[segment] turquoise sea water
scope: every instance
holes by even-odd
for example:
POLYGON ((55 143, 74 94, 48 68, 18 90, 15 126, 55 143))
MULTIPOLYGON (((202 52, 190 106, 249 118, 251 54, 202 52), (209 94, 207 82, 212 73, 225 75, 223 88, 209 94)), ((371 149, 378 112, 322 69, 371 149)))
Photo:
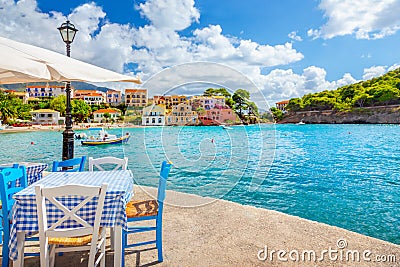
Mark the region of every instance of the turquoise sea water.
MULTIPOLYGON (((184 127, 132 128, 120 130, 109 130, 110 134, 130 132, 131 136, 130 144, 100 147, 83 147, 76 141, 75 156, 84 155, 96 157, 111 155, 119 157, 129 156, 129 167, 133 172, 137 183, 147 185, 156 185, 157 175, 161 161, 168 157, 174 164, 168 185, 168 189, 228 200, 274 210, 333 225, 395 243, 400 245, 400 195, 399 191, 400 161, 400 126, 394 125, 255 125, 234 127, 230 130, 225 130, 219 127, 184 127)), ((58 132, 31 132, 31 133, 0 134, 0 163, 23 161, 51 162, 61 157, 62 134, 58 132)))

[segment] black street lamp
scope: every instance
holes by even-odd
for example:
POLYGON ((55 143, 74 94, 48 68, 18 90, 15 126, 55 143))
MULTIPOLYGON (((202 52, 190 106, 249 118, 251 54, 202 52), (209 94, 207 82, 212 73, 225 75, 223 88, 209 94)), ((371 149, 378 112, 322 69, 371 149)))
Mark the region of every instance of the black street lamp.
MULTIPOLYGON (((65 123, 66 127, 63 133, 63 143, 62 156, 62 160, 70 159, 74 157, 74 132, 72 128, 71 100, 71 87, 70 82, 66 82, 66 110, 65 123)), ((66 53, 69 58, 70 56, 70 45, 73 41, 77 30, 74 25, 67 20, 66 22, 61 25, 58 29, 59 30, 63 40, 66 44, 66 53)))

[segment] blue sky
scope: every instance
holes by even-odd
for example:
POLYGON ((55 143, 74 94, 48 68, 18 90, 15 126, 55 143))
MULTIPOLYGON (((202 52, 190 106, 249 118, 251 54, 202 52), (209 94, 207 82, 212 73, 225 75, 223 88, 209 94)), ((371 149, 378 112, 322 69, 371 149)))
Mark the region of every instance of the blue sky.
POLYGON ((80 29, 72 47, 72 56, 85 61, 122 73, 139 74, 144 82, 155 74, 168 67, 196 61, 224 64, 239 71, 253 82, 268 103, 340 86, 380 75, 400 65, 400 53, 396 52, 399 44, 400 14, 400 0, 379 0, 234 0, 226 1, 204 0, 121 0, 77 1, 24 0, 20 1, 0 0, 0 36, 36 45, 63 53, 65 49, 56 29, 67 17, 80 29))

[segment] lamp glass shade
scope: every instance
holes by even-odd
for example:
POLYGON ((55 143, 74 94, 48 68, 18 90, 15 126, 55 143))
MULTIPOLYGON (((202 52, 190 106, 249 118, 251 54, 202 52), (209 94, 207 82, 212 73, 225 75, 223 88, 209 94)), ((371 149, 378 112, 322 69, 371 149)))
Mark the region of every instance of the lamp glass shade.
POLYGON ((58 29, 59 30, 63 40, 66 43, 72 43, 74 39, 76 32, 78 31, 73 24, 68 21, 67 22, 62 24, 58 29))

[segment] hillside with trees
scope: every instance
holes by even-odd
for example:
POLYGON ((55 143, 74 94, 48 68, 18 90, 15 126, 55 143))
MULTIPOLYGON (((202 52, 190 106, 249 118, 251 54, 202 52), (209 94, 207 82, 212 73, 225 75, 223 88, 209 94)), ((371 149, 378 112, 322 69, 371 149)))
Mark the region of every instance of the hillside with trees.
POLYGON ((354 108, 358 108, 380 106, 395 105, 400 104, 400 68, 389 72, 379 77, 349 85, 344 86, 332 91, 326 91, 305 95, 301 98, 294 98, 290 100, 288 106, 285 108, 289 111, 300 111, 323 110, 349 111, 354 108))
MULTIPOLYGON (((358 116, 355 122, 360 123, 367 122, 363 119, 378 113, 383 114, 387 112, 391 114, 398 111, 395 105, 400 105, 400 67, 379 77, 365 81, 361 81, 354 84, 344 86, 334 90, 315 93, 304 95, 303 97, 290 99, 289 104, 286 106, 287 114, 281 114, 275 108, 273 111, 278 121, 291 122, 289 117, 295 117, 300 118, 299 114, 304 114, 311 111, 314 117, 323 113, 332 117, 326 120, 319 121, 319 123, 329 123, 331 119, 334 119, 334 115, 343 117, 363 114, 364 116, 358 116)), ((341 120, 333 120, 331 123, 340 123, 341 120)), ((400 123, 396 118, 395 120, 388 123, 400 123)), ((351 120, 345 120, 345 123, 351 123, 351 120)), ((314 123, 311 119, 310 123, 314 123)))

